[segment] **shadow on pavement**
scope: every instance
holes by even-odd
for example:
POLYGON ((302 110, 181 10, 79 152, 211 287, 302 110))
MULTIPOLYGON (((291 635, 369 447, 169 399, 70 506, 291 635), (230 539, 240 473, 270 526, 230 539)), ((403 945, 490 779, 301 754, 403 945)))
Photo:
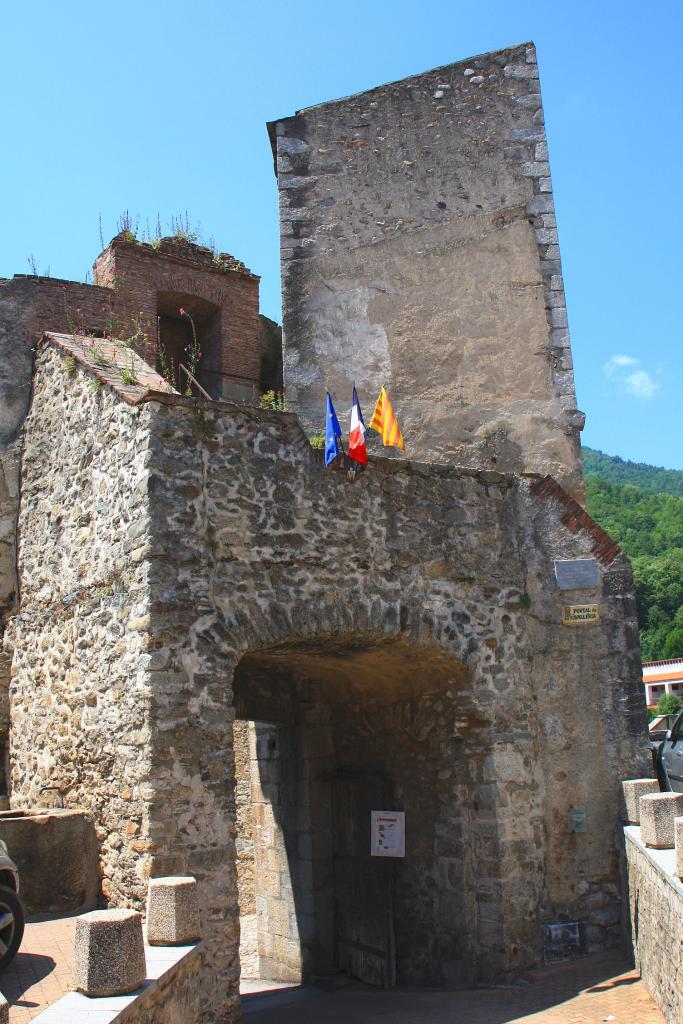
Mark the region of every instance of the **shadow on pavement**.
POLYGON ((0 977, 0 989, 9 1003, 26 1007, 32 1007, 40 1005, 34 1002, 20 1000, 21 995, 29 988, 47 977, 56 967, 53 957, 32 953, 23 953, 19 952, 7 969, 0 977))
MULTIPOLYGON (((356 983, 351 983, 333 993, 314 986, 252 997, 244 1004, 244 1012, 251 1024, 303 1024, 310 1021, 316 1024, 375 1024, 386 1020, 394 1024, 507 1024, 547 1011, 549 1021, 559 1021, 581 1004, 590 1005, 594 1014, 606 1000, 621 999, 631 1007, 635 991, 632 986, 640 983, 637 976, 618 977, 633 969, 621 955, 603 954, 529 972, 524 982, 504 987, 461 990, 398 988, 386 990, 376 989, 356 983), (562 1006, 572 999, 571 1009, 562 1006)), ((643 987, 643 1024, 663 1020, 651 1003, 643 987)))

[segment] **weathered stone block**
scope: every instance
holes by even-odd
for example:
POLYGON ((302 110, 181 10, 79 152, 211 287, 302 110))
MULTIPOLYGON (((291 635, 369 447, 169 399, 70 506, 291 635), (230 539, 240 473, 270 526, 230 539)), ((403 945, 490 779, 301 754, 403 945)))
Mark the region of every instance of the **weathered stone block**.
POLYGON ((639 805, 642 841, 648 846, 659 849, 674 848, 674 818, 683 815, 683 794, 673 793, 657 793, 641 796, 639 805))
POLYGON ((4 996, 0 992, 0 1024, 9 1024, 9 1005, 7 1001, 4 996))
POLYGON ((676 856, 676 874, 679 879, 683 880, 683 816, 674 819, 674 836, 676 856))
POLYGON ((659 792, 659 785, 656 779, 635 779, 622 781, 622 786, 625 808, 625 820, 632 824, 640 824, 639 800, 642 796, 659 792))
POLYGON ((145 979, 146 969, 141 915, 135 911, 123 909, 94 911, 77 919, 74 943, 73 978, 73 989, 89 996, 104 996, 125 994, 138 988, 145 979))
POLYGON ((172 876, 150 880, 148 892, 147 917, 147 940, 150 945, 184 945, 197 940, 200 936, 200 930, 196 880, 190 876, 172 876))

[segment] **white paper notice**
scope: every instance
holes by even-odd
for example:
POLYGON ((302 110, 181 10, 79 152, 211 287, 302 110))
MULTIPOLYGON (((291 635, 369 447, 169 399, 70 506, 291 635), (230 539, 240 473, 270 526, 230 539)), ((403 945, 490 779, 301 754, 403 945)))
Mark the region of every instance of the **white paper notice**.
POLYGON ((371 856, 390 857, 397 857, 401 858, 405 856, 405 813, 400 811, 371 811, 371 856))

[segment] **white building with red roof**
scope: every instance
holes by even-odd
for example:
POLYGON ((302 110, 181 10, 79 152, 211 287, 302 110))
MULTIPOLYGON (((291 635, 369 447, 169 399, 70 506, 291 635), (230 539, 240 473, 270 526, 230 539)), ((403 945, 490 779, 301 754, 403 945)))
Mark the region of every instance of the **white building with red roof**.
POLYGON ((643 663, 643 679, 646 691, 646 699, 648 708, 656 706, 661 697, 668 692, 683 697, 683 658, 643 663))

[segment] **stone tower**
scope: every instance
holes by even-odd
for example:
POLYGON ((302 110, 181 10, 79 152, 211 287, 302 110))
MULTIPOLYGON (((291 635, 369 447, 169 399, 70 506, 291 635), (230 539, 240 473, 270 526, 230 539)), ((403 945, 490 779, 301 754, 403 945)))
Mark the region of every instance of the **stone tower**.
POLYGON ((478 468, 549 473, 578 495, 582 479, 579 437, 584 417, 577 409, 543 114, 534 45, 523 44, 310 108, 270 124, 280 196, 285 385, 289 401, 308 430, 320 429, 325 386, 333 392, 340 411, 348 406, 354 380, 368 419, 381 384, 388 386, 413 458, 478 468))

